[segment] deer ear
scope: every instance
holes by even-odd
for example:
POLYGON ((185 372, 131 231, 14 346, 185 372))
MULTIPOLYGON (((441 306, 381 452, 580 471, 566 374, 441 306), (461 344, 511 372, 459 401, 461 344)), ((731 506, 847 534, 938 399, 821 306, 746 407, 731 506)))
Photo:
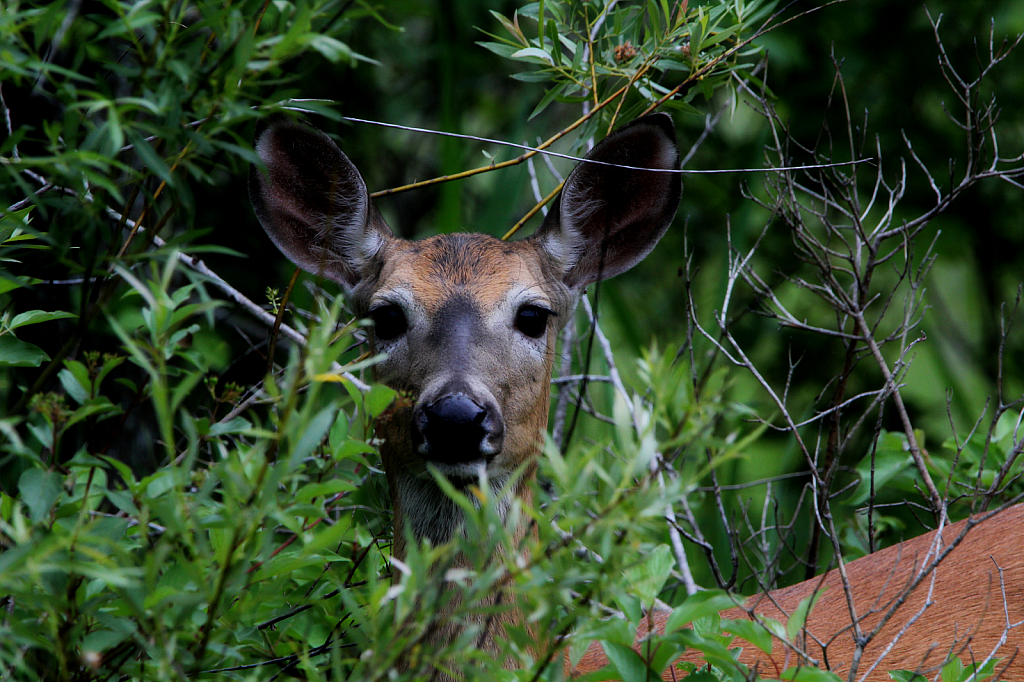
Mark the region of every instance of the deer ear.
POLYGON ((276 246, 294 263, 309 272, 333 279, 350 290, 358 284, 367 263, 380 251, 391 236, 391 232, 372 203, 363 180, 357 169, 326 134, 312 127, 282 117, 271 119, 257 130, 254 142, 256 151, 266 168, 251 167, 249 178, 249 194, 258 219, 276 246))
POLYGON ((622 168, 603 164, 612 164, 644 169, 677 170, 680 160, 671 116, 659 113, 640 118, 618 130, 593 148, 585 159, 602 163, 581 162, 567 178, 562 192, 533 239, 563 267, 563 282, 571 288, 581 288, 592 282, 624 272, 642 260, 654 247, 666 231, 674 217, 681 195, 680 174, 622 168))

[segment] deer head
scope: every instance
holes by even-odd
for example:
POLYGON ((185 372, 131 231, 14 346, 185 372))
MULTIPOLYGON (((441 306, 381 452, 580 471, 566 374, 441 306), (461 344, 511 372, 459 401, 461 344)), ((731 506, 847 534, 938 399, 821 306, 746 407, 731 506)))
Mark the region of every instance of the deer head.
POLYGON ((672 119, 657 113, 632 122, 598 144, 567 178, 562 192, 537 232, 529 238, 509 243, 483 234, 455 233, 413 242, 395 238, 374 206, 359 171, 326 134, 303 124, 279 118, 258 130, 254 145, 266 168, 250 171, 250 194, 257 216, 273 241, 288 258, 307 271, 335 280, 344 287, 357 314, 372 319, 372 348, 386 357, 375 368, 377 380, 414 397, 410 405, 390 411, 376 426, 395 515, 395 556, 404 557, 407 523, 414 537, 444 544, 462 525, 461 511, 434 482, 431 466, 458 488, 485 481, 496 493, 510 483, 513 494, 527 498, 549 412, 549 387, 557 333, 569 320, 586 285, 629 269, 652 250, 673 220, 682 189, 677 169, 679 161, 672 119))

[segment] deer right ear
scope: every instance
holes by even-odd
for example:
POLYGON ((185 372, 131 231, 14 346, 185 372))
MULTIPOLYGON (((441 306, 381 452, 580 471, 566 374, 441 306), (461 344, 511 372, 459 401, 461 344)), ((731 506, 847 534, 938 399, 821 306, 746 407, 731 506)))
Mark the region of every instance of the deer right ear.
POLYGON ((254 148, 266 168, 251 167, 249 178, 249 194, 258 219, 276 246, 294 263, 308 272, 333 279, 350 291, 360 282, 365 265, 381 250, 392 234, 371 201, 363 179, 356 168, 327 135, 312 127, 282 117, 271 119, 256 130, 254 148))
POLYGON ((577 290, 599 279, 611 277, 631 268, 650 252, 665 233, 674 218, 681 197, 681 181, 678 173, 679 157, 672 119, 666 114, 657 113, 640 118, 623 127, 598 144, 566 179, 561 195, 532 239, 557 262, 563 271, 563 281, 569 287, 577 290))

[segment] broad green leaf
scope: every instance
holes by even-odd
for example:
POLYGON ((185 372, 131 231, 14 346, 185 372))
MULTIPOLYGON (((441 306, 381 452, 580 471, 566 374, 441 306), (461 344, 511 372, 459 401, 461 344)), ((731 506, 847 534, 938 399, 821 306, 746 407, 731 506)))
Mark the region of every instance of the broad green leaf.
POLYGON ((59 473, 36 468, 30 468, 23 472, 19 480, 18 486, 22 501, 28 506, 31 519, 36 522, 42 520, 48 513, 60 495, 62 488, 63 477, 59 473))
POLYGON ((351 459, 359 461, 364 461, 359 455, 366 454, 376 454, 377 452, 374 447, 362 441, 351 439, 344 442, 340 448, 335 449, 334 454, 334 458, 339 461, 351 459))
POLYGON ((632 649, 623 645, 610 642, 602 641, 602 646, 611 664, 618 672, 624 682, 647 682, 649 677, 647 666, 641 657, 632 649))
POLYGON ((942 666, 941 676, 942 682, 961 682, 964 676, 964 665, 962 661, 959 657, 955 657, 942 666))
POLYGON ((239 416, 232 419, 226 422, 218 422, 210 426, 209 431, 207 435, 213 437, 231 434, 243 435, 244 434, 249 434, 253 431, 253 426, 251 422, 243 417, 239 416))
POLYGON ((689 648, 702 652, 708 662, 730 670, 735 664, 734 659, 729 650, 721 643, 690 629, 682 629, 672 635, 671 639, 679 642, 689 648))
POLYGON ((33 344, 22 341, 10 334, 0 335, 0 366, 15 367, 37 367, 51 358, 40 348, 33 344))
POLYGON ((141 482, 145 487, 146 496, 152 500, 175 488, 175 477, 173 471, 164 469, 145 479, 141 482))
MULTIPOLYGON (((315 533, 311 539, 305 543, 303 550, 305 554, 318 556, 323 561, 323 554, 326 550, 333 553, 351 532, 350 517, 345 517, 326 526, 321 522, 319 531, 315 533)), ((352 537, 348 537, 349 542, 352 537)))
POLYGON ((666 623, 666 633, 671 633, 696 620, 736 606, 736 600, 723 591, 715 590, 705 590, 689 596, 683 603, 675 608, 666 623))
POLYGON ((355 490, 355 487, 350 483, 337 478, 332 480, 319 483, 310 484, 302 487, 295 495, 295 502, 303 504, 308 503, 317 497, 328 497, 338 492, 355 490))
POLYGON ((383 385, 374 385, 371 389, 365 396, 366 410, 370 417, 376 418, 385 411, 395 398, 397 394, 393 389, 383 385))
POLYGON ((16 315, 11 321, 9 325, 9 329, 13 330, 20 327, 59 319, 76 318, 78 316, 70 312, 58 311, 52 311, 32 310, 16 315))
POLYGON ((65 363, 67 367, 58 373, 58 377, 64 390, 73 400, 79 404, 85 403, 89 398, 88 372, 83 364, 73 361, 65 363), (85 372, 85 383, 82 382, 81 370, 85 372))
POLYGON ((28 285, 29 280, 25 278, 11 278, 7 276, 0 277, 0 295, 8 292, 28 285))
POLYGON ((347 439, 349 432, 349 416, 344 410, 340 410, 329 432, 328 441, 332 451, 336 451, 347 439))
POLYGON ((625 576, 632 589, 644 604, 653 604, 670 574, 675 562, 670 546, 662 544, 646 555, 639 564, 630 568, 625 572, 625 576))
POLYGON ((767 654, 771 653, 773 646, 773 639, 771 633, 763 626, 750 620, 722 620, 722 629, 738 636, 760 649, 767 654))

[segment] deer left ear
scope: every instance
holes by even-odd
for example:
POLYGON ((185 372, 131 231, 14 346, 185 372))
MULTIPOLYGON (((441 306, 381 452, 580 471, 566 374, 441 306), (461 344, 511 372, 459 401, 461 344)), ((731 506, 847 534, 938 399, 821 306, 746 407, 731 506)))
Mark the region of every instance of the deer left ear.
POLYGON ((265 171, 254 165, 250 171, 249 183, 250 197, 258 219, 274 243, 292 262, 311 273, 325 276, 338 282, 351 292, 364 278, 365 270, 391 237, 391 232, 372 203, 364 181, 355 166, 326 134, 310 126, 282 117, 275 117, 258 127, 253 146, 265 165, 265 171))
POLYGON ((567 178, 563 190, 540 228, 532 238, 563 267, 563 282, 572 289, 581 288, 597 280, 614 276, 636 265, 652 250, 667 230, 675 215, 681 195, 681 174, 661 171, 679 169, 679 156, 672 118, 666 114, 658 113, 640 118, 618 130, 597 145, 567 178))

